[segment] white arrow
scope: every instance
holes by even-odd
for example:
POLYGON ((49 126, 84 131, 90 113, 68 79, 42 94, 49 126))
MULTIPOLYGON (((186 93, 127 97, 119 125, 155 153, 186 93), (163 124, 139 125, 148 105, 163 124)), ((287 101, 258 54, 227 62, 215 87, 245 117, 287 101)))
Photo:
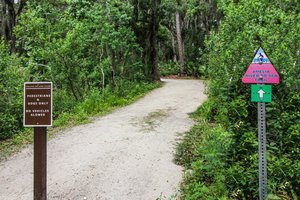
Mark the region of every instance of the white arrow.
POLYGON ((259 96, 262 100, 265 93, 261 88, 258 92, 259 94, 259 96))

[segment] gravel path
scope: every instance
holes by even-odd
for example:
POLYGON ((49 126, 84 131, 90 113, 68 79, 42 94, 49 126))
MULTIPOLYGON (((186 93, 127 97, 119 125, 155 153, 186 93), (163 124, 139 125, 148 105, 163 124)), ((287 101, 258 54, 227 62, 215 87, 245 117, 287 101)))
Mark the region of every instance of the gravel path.
MULTIPOLYGON (((193 123, 187 114, 194 111, 206 98, 203 83, 197 80, 163 80, 165 83, 163 87, 155 90, 142 99, 131 105, 118 110, 109 115, 97 119, 92 123, 75 127, 67 130, 62 134, 48 142, 48 178, 47 183, 48 199, 93 200, 154 200, 160 197, 170 197, 175 194, 182 177, 182 168, 173 162, 174 147, 178 133, 182 133, 190 129, 193 123)), ((33 200, 33 151, 31 146, 4 162, 0 163, 0 200, 33 200)))

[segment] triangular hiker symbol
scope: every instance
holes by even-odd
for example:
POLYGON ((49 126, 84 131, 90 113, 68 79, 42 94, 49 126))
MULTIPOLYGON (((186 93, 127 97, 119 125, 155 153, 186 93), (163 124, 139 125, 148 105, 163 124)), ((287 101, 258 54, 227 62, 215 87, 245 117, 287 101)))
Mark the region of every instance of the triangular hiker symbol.
POLYGON ((260 47, 258 51, 257 51, 255 56, 252 62, 253 63, 271 63, 269 59, 262 48, 260 47))

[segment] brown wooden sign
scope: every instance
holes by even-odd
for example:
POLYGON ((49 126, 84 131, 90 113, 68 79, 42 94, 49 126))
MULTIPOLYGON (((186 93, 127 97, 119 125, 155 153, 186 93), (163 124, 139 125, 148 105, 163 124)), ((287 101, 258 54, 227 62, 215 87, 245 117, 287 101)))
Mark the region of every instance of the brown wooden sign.
POLYGON ((52 126, 52 82, 26 82, 28 83, 24 83, 24 126, 27 127, 41 127, 52 126))

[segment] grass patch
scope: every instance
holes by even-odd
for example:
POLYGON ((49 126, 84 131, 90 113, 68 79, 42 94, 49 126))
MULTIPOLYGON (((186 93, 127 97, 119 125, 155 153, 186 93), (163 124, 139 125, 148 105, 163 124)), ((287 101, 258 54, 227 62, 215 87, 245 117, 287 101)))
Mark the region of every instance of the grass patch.
POLYGON ((8 156, 20 150, 25 145, 33 142, 33 130, 31 129, 26 129, 22 131, 19 132, 19 133, 12 135, 14 136, 10 139, 5 140, 0 142, 0 161, 4 160, 8 156))
POLYGON ((196 124, 191 130, 187 132, 178 144, 176 149, 175 162, 185 167, 185 172, 184 179, 181 185, 181 193, 182 199, 196 200, 201 199, 228 199, 228 195, 226 185, 226 178, 224 175, 225 166, 227 165, 227 161, 228 151, 233 144, 232 135, 221 126, 216 124, 208 123, 201 115, 205 110, 205 103, 204 106, 197 110, 192 116, 196 123, 196 124))
POLYGON ((177 191, 169 197, 166 196, 162 194, 164 193, 159 194, 161 195, 154 200, 180 200, 179 195, 180 197, 180 195, 179 191, 177 191))
POLYGON ((195 126, 190 132, 186 133, 181 143, 177 146, 176 161, 185 167, 185 171, 184 180, 181 186, 182 195, 183 199, 197 200, 200 199, 228 199, 225 171, 227 163, 227 158, 228 150, 232 144, 231 134, 223 129, 221 126, 209 124, 204 121, 202 123, 195 126))
POLYGON ((143 118, 142 123, 143 130, 149 132, 149 131, 153 131, 159 124, 162 119, 167 116, 168 116, 168 111, 170 110, 165 110, 161 109, 154 112, 148 113, 150 114, 143 118))

